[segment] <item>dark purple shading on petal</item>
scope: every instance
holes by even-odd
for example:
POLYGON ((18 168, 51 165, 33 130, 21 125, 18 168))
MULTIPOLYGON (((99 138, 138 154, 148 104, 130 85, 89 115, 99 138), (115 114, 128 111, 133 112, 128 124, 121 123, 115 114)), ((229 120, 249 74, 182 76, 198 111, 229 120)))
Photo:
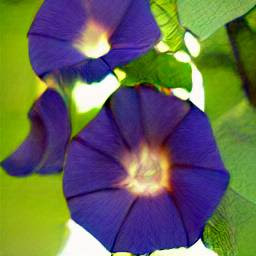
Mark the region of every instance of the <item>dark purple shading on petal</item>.
POLYGON ((143 131, 140 112, 140 106, 138 94, 133 88, 121 88, 112 96, 111 101, 111 108, 113 115, 114 119, 116 122, 122 135, 131 148, 135 148, 142 142, 143 136, 143 131))
POLYGON ((113 122, 111 114, 109 108, 105 106, 102 109, 95 119, 88 124, 79 134, 78 137, 83 139, 89 145, 103 152, 111 157, 116 159, 119 162, 124 152, 128 150, 124 143, 118 130, 114 122, 113 122))
POLYGON ((30 61, 35 72, 41 77, 48 73, 56 70, 63 67, 67 67, 75 63, 79 63, 84 61, 84 56, 78 51, 74 48, 72 46, 69 42, 65 41, 60 41, 55 39, 42 36, 29 35, 29 49, 30 61))
POLYGON ((69 200, 68 204, 71 210, 71 218, 88 231, 94 236, 109 250, 112 248, 117 234, 123 221, 135 199, 132 195, 125 190, 118 190, 110 190, 100 191, 96 193, 92 193, 84 196, 79 197, 75 197, 69 200))
POLYGON ((180 164, 192 166, 196 166, 205 168, 221 170, 225 169, 224 165, 222 161, 218 150, 210 124, 206 115, 195 106, 191 104, 191 109, 183 121, 177 126, 175 130, 168 139, 167 144, 170 150, 171 155, 173 164, 180 164))
POLYGON ((34 20, 30 29, 29 34, 41 35, 54 38, 65 41, 72 41, 79 35, 86 26, 87 22, 93 20, 100 24, 109 31, 113 31, 117 28, 126 12, 132 0, 45 0, 38 12, 34 20))
POLYGON ((10 175, 19 176, 27 175, 33 172, 36 172, 41 174, 45 174, 62 171, 65 151, 70 135, 70 125, 67 110, 62 98, 57 92, 49 88, 35 103, 29 113, 29 118, 31 122, 31 129, 28 136, 15 152, 1 163, 3 167, 10 175))
POLYGON ((160 36, 160 31, 158 26, 155 20, 152 15, 150 8, 150 2, 146 0, 133 0, 128 9, 116 31, 113 34, 110 40, 113 47, 109 53, 103 57, 112 69, 117 66, 127 64, 131 60, 147 52, 151 48, 152 48, 160 36))
POLYGON ((173 190, 172 195, 183 219, 189 240, 188 246, 192 245, 200 238, 203 228, 207 221, 213 213, 220 201, 228 185, 229 179, 229 174, 224 170, 212 170, 200 168, 188 168, 176 167, 172 172, 171 182, 173 190))
POLYGON ((68 74, 68 68, 70 68, 81 76, 87 82, 99 81, 105 77, 116 66, 125 64, 148 51, 160 37, 160 31, 150 10, 149 1, 141 0, 94 0, 90 1, 80 0, 46 0, 42 5, 33 23, 29 32, 29 50, 31 63, 36 73, 41 77, 58 69, 60 72, 63 68, 66 74, 68 74), (109 39, 112 49, 109 53, 102 57, 97 59, 89 59, 77 50, 73 45, 74 41, 81 36, 88 22, 94 21, 105 28, 109 35, 109 39))
POLYGON ((122 226, 121 227, 113 249, 114 252, 127 251, 136 254, 140 254, 149 253, 156 250, 174 248, 187 245, 186 233, 178 212, 172 200, 166 192, 162 192, 160 195, 152 197, 139 197, 131 208, 122 226))
POLYGON ((125 171, 121 165, 113 158, 109 156, 104 154, 91 146, 87 145, 87 142, 78 138, 73 141, 68 150, 67 158, 64 170, 64 193, 67 198, 72 197, 86 193, 96 191, 102 189, 119 187, 121 182, 125 179, 127 175, 125 171))
POLYGON ((188 112, 191 106, 186 102, 181 100, 174 96, 168 96, 161 93, 151 88, 142 87, 139 92, 141 101, 141 107, 143 124, 146 140, 153 145, 161 145, 165 138, 172 133, 175 128, 182 120, 188 112))

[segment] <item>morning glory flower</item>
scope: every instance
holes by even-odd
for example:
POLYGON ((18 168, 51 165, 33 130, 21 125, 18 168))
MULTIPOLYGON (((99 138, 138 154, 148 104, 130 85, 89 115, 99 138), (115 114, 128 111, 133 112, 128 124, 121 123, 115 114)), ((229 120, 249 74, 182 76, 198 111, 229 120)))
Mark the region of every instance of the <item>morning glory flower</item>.
POLYGON ((54 74, 65 78, 70 76, 75 77, 79 76, 87 82, 100 81, 117 66, 125 64, 144 53, 154 46, 160 36, 160 31, 155 21, 150 9, 150 4, 148 0, 45 0, 37 14, 28 34, 29 40, 29 49, 30 59, 34 70, 40 77, 46 79, 48 74, 54 74))
POLYGON ((192 246, 200 238, 205 224, 218 205, 228 185, 229 175, 225 168, 220 156, 209 122, 205 114, 190 102, 181 100, 175 97, 162 94, 149 87, 141 86, 134 88, 122 88, 112 96, 95 119, 74 138, 68 148, 66 163, 64 169, 64 191, 71 213, 72 219, 93 235, 111 252, 130 252, 136 254, 144 254, 158 250, 192 246))
POLYGON ((65 151, 70 135, 70 125, 66 106, 61 96, 53 89, 47 89, 32 107, 28 115, 31 125, 30 133, 22 144, 18 148, 18 149, 1 163, 2 167, 11 175, 16 176, 22 176, 35 173, 45 174, 62 171, 65 151))

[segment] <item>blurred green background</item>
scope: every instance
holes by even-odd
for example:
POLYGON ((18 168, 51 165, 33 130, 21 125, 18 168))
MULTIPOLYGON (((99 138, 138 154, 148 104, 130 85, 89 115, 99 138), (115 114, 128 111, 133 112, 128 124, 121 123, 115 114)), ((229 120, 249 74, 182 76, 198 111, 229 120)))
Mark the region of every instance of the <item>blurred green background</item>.
MULTIPOLYGON (((65 229, 65 224, 68 218, 68 213, 62 191, 61 175, 57 175, 45 177, 34 175, 30 177, 22 178, 9 177, 1 168, 0 173, 0 256, 15 256, 19 255, 34 256, 55 256, 62 246, 66 234, 65 229)), ((29 122, 27 118, 27 113, 33 102, 40 94, 43 91, 44 87, 36 77, 30 66, 28 55, 27 39, 26 35, 30 26, 34 16, 42 1, 34 0, 25 0, 21 1, 17 0, 8 1, 0 0, 0 37, 1 43, 0 84, 0 160, 2 160, 14 150, 22 142, 29 131, 29 122)))

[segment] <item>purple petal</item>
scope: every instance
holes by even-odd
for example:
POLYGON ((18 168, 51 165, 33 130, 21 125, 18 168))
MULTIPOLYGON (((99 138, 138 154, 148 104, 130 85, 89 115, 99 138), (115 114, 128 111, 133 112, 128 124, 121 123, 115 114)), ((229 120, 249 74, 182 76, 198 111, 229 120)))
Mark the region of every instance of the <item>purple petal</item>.
POLYGON ((172 133, 175 128, 188 112, 190 107, 188 103, 181 100, 173 96, 168 96, 158 92, 151 88, 142 87, 140 90, 141 107, 144 130, 146 139, 153 145, 161 145, 165 138, 172 133))
POLYGON ((163 192, 159 195, 154 197, 149 196, 147 197, 139 197, 130 209, 121 227, 115 243, 113 251, 115 252, 122 251, 127 251, 136 254, 142 254, 149 253, 156 250, 163 249, 168 249, 187 245, 186 234, 178 212, 172 200, 168 195, 167 192, 163 192))
POLYGON ((67 68, 75 69, 78 74, 87 82, 99 81, 110 72, 116 66, 128 63, 128 62, 149 50, 160 37, 160 31, 151 13, 148 1, 142 0, 94 0, 90 1, 76 0, 46 0, 42 5, 33 23, 29 32, 29 48, 31 63, 36 73, 41 77, 57 70, 61 71, 63 69, 68 73, 67 68), (103 57, 96 59, 91 59, 75 44, 81 41, 81 47, 88 46, 88 41, 91 44, 94 39, 95 35, 88 36, 85 31, 93 24, 92 30, 98 35, 104 35, 111 45, 111 50, 103 57))
POLYGON ((132 0, 61 0, 46 0, 42 5, 36 16, 36 17, 30 29, 29 34, 41 35, 67 41, 71 41, 73 40, 82 33, 88 22, 91 20, 95 21, 103 26, 108 31, 114 31, 120 23, 132 0))
POLYGON ((179 164, 183 165, 196 166, 205 168, 221 170, 225 169, 218 150, 210 124, 206 115, 195 106, 193 104, 190 111, 181 123, 177 126, 175 130, 168 139, 167 144, 169 148, 172 159, 173 164, 179 164))
POLYGON ((130 147, 133 148, 139 146, 142 141, 143 137, 143 132, 141 124, 140 107, 138 93, 132 88, 122 88, 113 95, 111 99, 111 108, 113 115, 114 119, 119 127, 120 132, 130 147))
POLYGON ((150 2, 143 0, 133 0, 128 9, 122 21, 113 35, 110 40, 113 47, 111 51, 103 58, 109 65, 112 69, 118 65, 122 65, 126 64, 131 60, 147 52, 151 48, 153 47, 156 42, 160 37, 160 31, 158 26, 155 21, 150 9, 150 2))
POLYGON ((55 39, 42 36, 29 35, 29 50, 30 60, 33 68, 37 74, 41 77, 48 73, 56 70, 62 68, 73 65, 81 62, 85 59, 83 55, 78 51, 74 48, 72 46, 69 42, 65 41, 60 41, 55 39))
POLYGON ((68 204, 71 210, 71 218, 75 221, 89 232, 94 236, 95 236, 110 252, 112 248, 121 225, 130 208, 134 201, 134 197, 126 191, 117 189, 119 190, 107 190, 89 194, 84 196, 76 197, 73 198, 68 201, 68 204))
POLYGON ((42 174, 57 172, 61 170, 63 165, 65 151, 70 135, 70 126, 66 107, 60 95, 55 91, 49 88, 36 102, 29 113, 29 118, 31 122, 31 128, 30 133, 21 146, 10 156, 5 160, 2 163, 3 168, 11 175, 18 176, 27 175, 33 172, 36 172, 42 174))
POLYGON ((175 202, 180 212, 184 222, 188 236, 190 246, 196 242, 200 238, 203 228, 207 221, 213 213, 220 201, 227 187, 229 180, 229 176, 226 171, 210 170, 199 168, 175 168, 172 172, 171 182, 172 186, 172 194, 175 202))
POLYGON ((103 153, 100 149, 96 149, 91 146, 85 141, 80 138, 76 138, 72 143, 69 148, 66 162, 64 170, 64 193, 67 198, 72 197, 99 190, 109 188, 119 187, 122 180, 124 180, 127 174, 121 165, 113 158, 103 153))
POLYGON ((103 107, 97 117, 92 121, 79 133, 78 137, 86 141, 86 143, 112 157, 119 161, 123 153, 128 150, 125 145, 115 124, 107 107, 103 107))

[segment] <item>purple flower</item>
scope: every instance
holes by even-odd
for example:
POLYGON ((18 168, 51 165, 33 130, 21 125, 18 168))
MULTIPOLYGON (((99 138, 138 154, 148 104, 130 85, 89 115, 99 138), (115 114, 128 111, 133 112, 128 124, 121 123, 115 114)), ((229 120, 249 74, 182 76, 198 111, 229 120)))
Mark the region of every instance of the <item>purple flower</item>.
POLYGON ((167 96, 147 87, 123 88, 114 94, 95 119, 74 138, 69 147, 64 172, 64 191, 73 219, 92 234, 111 252, 130 252, 136 254, 143 254, 158 250, 192 245, 200 238, 204 225, 219 203, 228 185, 229 175, 224 166, 219 154, 208 119, 203 112, 191 103, 180 100, 173 96, 167 96))
POLYGON ((150 4, 148 0, 45 0, 36 16, 28 34, 29 38, 29 49, 31 62, 35 71, 40 77, 44 77, 50 73, 56 73, 65 77, 76 76, 80 76, 88 82, 99 81, 107 74, 113 70, 116 66, 125 64, 149 50, 156 42, 160 36, 160 31, 150 11, 150 4))
POLYGON ((55 91, 49 88, 35 103, 29 113, 29 117, 31 124, 30 132, 25 140, 14 153, 1 163, 2 167, 11 175, 16 176, 22 176, 30 174, 34 172, 42 174, 46 174, 61 171, 63 166, 65 150, 70 136, 70 127, 68 115, 66 107, 60 95, 55 91))

